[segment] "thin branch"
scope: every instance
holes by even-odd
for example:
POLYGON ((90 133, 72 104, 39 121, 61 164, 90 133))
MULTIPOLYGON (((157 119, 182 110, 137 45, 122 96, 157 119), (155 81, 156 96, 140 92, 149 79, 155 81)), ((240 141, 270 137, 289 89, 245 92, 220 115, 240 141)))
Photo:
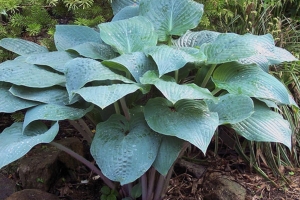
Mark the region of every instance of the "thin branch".
POLYGON ((58 143, 54 142, 52 142, 48 143, 63 151, 70 155, 74 158, 76 159, 85 165, 93 171, 94 173, 98 174, 105 184, 112 189, 115 189, 115 186, 113 182, 103 175, 103 173, 94 165, 89 161, 80 155, 68 148, 58 143))

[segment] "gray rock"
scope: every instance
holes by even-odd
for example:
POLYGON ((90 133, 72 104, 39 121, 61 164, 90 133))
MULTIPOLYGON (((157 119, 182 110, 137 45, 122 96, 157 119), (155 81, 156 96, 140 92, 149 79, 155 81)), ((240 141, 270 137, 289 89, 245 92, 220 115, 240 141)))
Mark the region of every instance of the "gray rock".
POLYGON ((5 199, 6 200, 59 200, 59 197, 58 197, 54 195, 40 190, 34 189, 24 189, 26 190, 19 191, 12 194, 12 195, 5 199))
POLYGON ((204 200, 245 200, 246 196, 246 189, 238 183, 234 181, 231 180, 229 176, 223 175, 218 172, 214 172, 208 175, 203 183, 203 187, 207 192, 208 193, 204 195, 204 200))
MULTIPOLYGON (((38 146, 31 150, 28 156, 24 157, 20 160, 19 173, 20 180, 24 189, 39 189, 44 191, 48 191, 56 180, 59 178, 59 175, 62 168, 68 168, 73 170, 81 163, 76 160, 67 154, 53 146, 48 144, 44 144, 38 146)), ((81 155, 83 155, 83 146, 81 142, 76 138, 68 138, 58 141, 65 146, 70 148, 81 155)))
POLYGON ((3 200, 9 196, 13 193, 15 192, 16 188, 16 183, 12 180, 6 177, 5 175, 1 174, 0 175, 0 200, 3 200))

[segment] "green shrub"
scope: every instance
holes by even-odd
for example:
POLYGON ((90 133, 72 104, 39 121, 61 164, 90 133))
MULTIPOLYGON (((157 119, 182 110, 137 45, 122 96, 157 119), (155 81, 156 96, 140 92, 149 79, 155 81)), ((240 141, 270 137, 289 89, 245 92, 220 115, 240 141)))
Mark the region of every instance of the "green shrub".
MULTIPOLYGON (((282 143, 290 149, 292 131, 288 122, 280 113, 273 111, 281 105, 289 106, 294 112, 298 113, 298 107, 284 85, 269 73, 269 65, 296 60, 294 56, 284 49, 275 46, 273 37, 269 34, 259 36, 250 34, 240 35, 233 33, 222 33, 204 30, 196 32, 189 31, 197 26, 203 14, 203 5, 190 0, 183 0, 176 2, 172 0, 143 0, 139 2, 131 0, 113 0, 112 7, 115 15, 111 22, 99 24, 100 32, 87 26, 69 25, 57 25, 54 38, 57 51, 50 52, 45 47, 22 39, 8 38, 0 40, 0 46, 20 55, 16 59, 0 63, 0 92, 1 98, 0 112, 11 113, 21 110, 27 109, 23 122, 14 123, 0 134, 0 168, 26 154, 37 143, 50 143, 65 150, 83 162, 99 175, 111 189, 115 189, 115 183, 127 188, 136 188, 135 197, 139 196, 141 190, 143 199, 161 199, 171 174, 173 164, 190 143, 205 153, 217 128, 224 125, 250 141, 261 141, 282 143), (91 153, 101 171, 83 158, 52 142, 59 130, 59 121, 81 119, 84 115, 95 124, 96 131, 95 135, 85 135, 86 140, 91 143, 91 153), (52 125, 48 128, 43 121, 53 121, 52 125)), ((128 189, 125 196, 132 194, 128 189)))

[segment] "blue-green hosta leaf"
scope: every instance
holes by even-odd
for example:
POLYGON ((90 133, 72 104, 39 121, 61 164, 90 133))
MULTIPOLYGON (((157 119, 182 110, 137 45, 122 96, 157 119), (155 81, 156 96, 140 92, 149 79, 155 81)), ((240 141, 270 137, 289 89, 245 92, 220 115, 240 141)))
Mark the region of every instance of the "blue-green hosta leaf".
POLYGON ((48 52, 48 49, 45 47, 32 42, 21 39, 15 38, 5 38, 0 40, 0 46, 19 55, 26 55, 30 54, 39 53, 48 52))
POLYGON ((69 107, 61 105, 51 104, 42 104, 28 110, 25 115, 23 126, 23 132, 29 124, 37 120, 43 120, 56 121, 63 120, 67 119, 74 120, 81 118, 88 112, 92 110, 93 106, 92 105, 87 108, 79 108, 69 107))
POLYGON ((166 99, 158 97, 159 98, 151 99, 149 100, 144 109, 145 118, 150 128, 155 131, 162 134, 166 135, 175 136, 182 139, 187 141, 199 148, 203 153, 205 153, 213 135, 215 131, 219 124, 218 115, 217 113, 209 112, 204 102, 200 101, 192 100, 180 100, 174 105, 166 99))
POLYGON ((72 25, 57 25, 54 37, 55 44, 58 51, 63 51, 71 48, 84 43, 89 42, 102 43, 99 32, 98 32, 93 29, 86 26, 72 25))
POLYGON ((115 14, 116 16, 119 12, 120 11, 124 8, 128 6, 134 6, 139 4, 139 0, 112 0, 111 6, 112 6, 114 16, 115 14))
POLYGON ((134 82, 122 76, 115 73, 103 65, 99 62, 95 60, 86 58, 76 58, 66 64, 66 70, 65 75, 66 73, 66 81, 67 79, 66 87, 69 93, 70 98, 73 98, 74 92, 83 87, 86 83, 94 81, 109 80, 118 80, 122 81, 126 83, 132 83, 134 82))
POLYGON ((249 117, 253 114, 254 110, 254 105, 252 99, 249 97, 244 95, 226 94, 222 96, 221 96, 218 102, 216 103, 210 100, 206 100, 206 102, 211 112, 217 112, 219 117, 219 124, 234 124, 240 122, 249 117))
POLYGON ((85 57, 89 58, 105 60, 114 58, 115 57, 119 55, 108 45, 104 43, 86 42, 87 43, 80 44, 69 49, 71 49, 77 51, 79 54, 85 57))
POLYGON ((289 123, 278 113, 270 110, 267 106, 262 103, 255 103, 255 106, 253 115, 241 122, 232 125, 232 128, 238 133, 247 139, 253 141, 273 142, 277 142, 281 143, 285 145, 289 148, 291 148, 291 137, 292 131, 291 131, 289 123))
POLYGON ((0 113, 11 113, 27 108, 32 107, 39 104, 39 103, 27 100, 22 99, 17 97, 13 95, 8 91, 10 87, 11 86, 6 86, 0 85, 0 113))
POLYGON ((174 41, 173 42, 174 45, 178 47, 199 47, 203 44, 206 43, 210 43, 214 41, 218 36, 220 34, 219 32, 203 30, 203 31, 194 32, 190 31, 188 31, 178 39, 174 41))
POLYGON ((55 52, 50 52, 35 54, 31 55, 26 58, 25 62, 32 64, 43 65, 49 66, 58 71, 63 73, 65 70, 65 63, 66 63, 76 57, 76 56, 64 51, 53 51, 55 52))
POLYGON ((202 88, 194 84, 188 84, 180 85, 176 83, 174 79, 168 76, 164 76, 160 78, 158 77, 158 73, 154 71, 150 71, 146 73, 145 73, 143 77, 140 80, 142 84, 152 84, 156 86, 162 93, 166 98, 174 104, 178 101, 182 99, 211 99, 215 101, 216 99, 207 88, 202 88))
POLYGON ((134 181, 144 174, 149 169, 156 158, 161 140, 161 136, 150 129, 144 119, 143 114, 133 116, 129 122, 122 115, 112 115, 108 120, 97 125, 95 136, 91 145, 91 153, 104 175, 111 180, 120 182, 123 185, 134 181))
POLYGON ((49 143, 54 139, 57 134, 59 130, 59 126, 57 122, 48 130, 46 126, 40 123, 35 126, 35 130, 31 130, 32 132, 31 134, 27 135, 22 134, 22 123, 17 122, 13 124, 9 127, 4 130, 0 135, 0 152, 1 150, 0 159, 0 168, 20 158, 26 154, 31 148, 40 143, 49 143))
POLYGON ((123 71, 127 71, 128 70, 136 81, 136 82, 140 82, 140 77, 142 77, 144 73, 150 70, 156 70, 157 68, 155 63, 151 58, 147 57, 144 53, 140 52, 133 52, 135 53, 125 54, 110 60, 101 62, 105 65, 109 66, 109 67, 118 69, 123 71))
POLYGON ((99 25, 101 39, 106 43, 110 45, 115 49, 121 54, 129 53, 139 51, 141 51, 147 47, 154 46, 157 44, 157 35, 151 22, 146 18, 141 16, 137 16, 132 18, 113 22, 103 23, 99 25))
POLYGON ((161 174, 165 176, 168 172, 178 157, 183 147, 184 141, 176 137, 168 136, 165 135, 162 139, 161 145, 160 146, 159 151, 155 160, 153 164, 154 168, 161 174))
POLYGON ((128 19, 139 15, 139 7, 136 3, 136 5, 127 6, 123 8, 115 15, 111 21, 114 22, 112 21, 117 21, 125 19, 128 19))
POLYGON ((271 65, 279 64, 283 62, 286 62, 297 61, 298 59, 294 57, 291 53, 286 50, 279 47, 275 47, 273 53, 273 55, 267 57, 267 58, 270 62, 271 65))
POLYGON ((234 61, 238 61, 238 60, 256 55, 271 56, 273 55, 272 51, 273 51, 275 47, 273 37, 269 34, 259 36, 250 34, 240 35, 233 33, 223 33, 218 36, 213 42, 202 46, 207 57, 207 64, 216 64, 234 61))
POLYGON ((203 52, 198 49, 194 48, 190 48, 186 47, 181 49, 175 48, 165 45, 161 45, 159 46, 151 47, 147 49, 146 50, 146 54, 151 55, 153 59, 156 63, 159 71, 159 76, 161 76, 169 72, 175 71, 183 67, 189 62, 191 62, 191 63, 204 61, 206 58, 203 53, 203 52))
POLYGON ((65 84, 66 81, 64 76, 62 75, 45 70, 35 65, 22 62, 13 60, 14 61, 7 61, 0 64, 0 81, 8 82, 13 84, 36 88, 41 88, 50 87, 56 85, 60 85, 65 84))
POLYGON ((17 86, 13 85, 9 90, 9 92, 13 94, 14 96, 27 100, 39 102, 52 104, 65 105, 69 104, 69 100, 68 93, 65 88, 59 87, 60 86, 55 86, 47 88, 30 88, 22 86, 17 86))
POLYGON ((241 94, 253 97, 267 99, 271 100, 278 103, 283 104, 290 105, 289 94, 287 90, 284 85, 273 76, 265 72, 260 68, 256 65, 241 65, 237 63, 228 63, 223 65, 216 69, 213 75, 213 81, 218 88, 224 89, 233 94, 241 94))
POLYGON ((191 0, 180 1, 174 0, 155 1, 149 0, 144 0, 140 2, 140 15, 147 17, 153 23, 156 30, 158 34, 159 41, 167 41, 171 35, 180 35, 184 34, 187 30, 195 28, 199 23, 203 13, 203 5, 191 0))
POLYGON ((251 57, 241 59, 236 62, 238 62, 244 65, 256 64, 257 65, 264 71, 268 73, 269 71, 269 67, 270 63, 268 59, 263 55, 256 55, 252 56, 249 56, 251 57))
POLYGON ((134 92, 139 89, 140 89, 140 87, 134 84, 112 84, 114 85, 102 86, 84 87, 76 91, 76 93, 83 97, 87 102, 91 102, 96 105, 103 109, 126 95, 134 92))

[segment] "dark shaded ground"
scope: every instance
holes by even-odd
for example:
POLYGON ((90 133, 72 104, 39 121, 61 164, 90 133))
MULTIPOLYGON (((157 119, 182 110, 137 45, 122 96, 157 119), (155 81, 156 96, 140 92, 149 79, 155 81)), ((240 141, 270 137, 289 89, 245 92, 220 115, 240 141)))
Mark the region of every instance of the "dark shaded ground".
MULTIPOLYGON (((191 151, 185 155, 191 163, 198 164, 206 171, 203 175, 197 175, 190 169, 181 164, 175 165, 174 172, 168 188, 165 200, 193 200, 204 199, 205 194, 209 193, 211 189, 206 187, 204 183, 207 176, 213 172, 219 172, 230 177, 230 180, 234 181, 240 184, 246 189, 247 193, 246 200, 266 199, 279 200, 293 200, 300 199, 300 169, 293 169, 285 168, 281 169, 290 181, 289 185, 273 176, 271 170, 264 166, 260 166, 279 187, 276 187, 253 171, 251 172, 249 165, 239 158, 235 152, 227 149, 227 153, 220 155, 214 156, 210 149, 205 157, 199 151, 195 150, 191 151)), ((100 190, 103 185, 99 179, 95 180, 96 175, 92 173, 83 164, 74 171, 66 171, 50 190, 49 192, 58 196, 62 199, 75 200, 96 200, 100 199, 100 190)), ((2 169, 0 173, 16 183, 18 190, 23 189, 19 179, 17 171, 18 167, 18 161, 2 169)), ((57 139, 64 137, 74 137, 75 130, 70 126, 64 123, 59 134, 57 139)), ((10 115, 0 114, 0 133, 6 127, 13 123, 10 115)), ((76 138, 81 135, 75 134, 76 138)))

